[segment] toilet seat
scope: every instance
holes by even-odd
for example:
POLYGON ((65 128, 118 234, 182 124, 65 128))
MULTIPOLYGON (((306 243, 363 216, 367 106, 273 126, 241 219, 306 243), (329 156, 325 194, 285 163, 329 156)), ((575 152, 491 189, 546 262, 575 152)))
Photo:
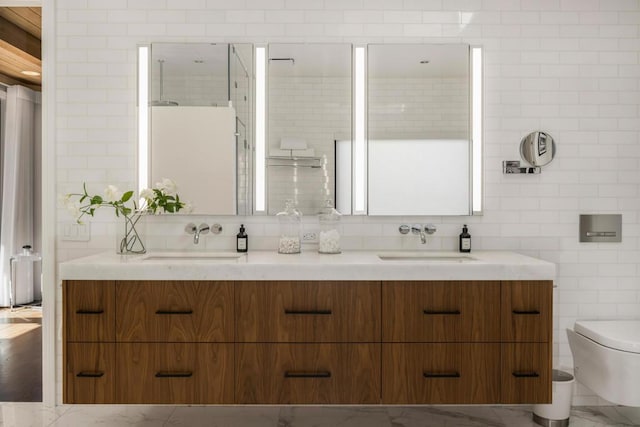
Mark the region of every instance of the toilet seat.
POLYGON ((627 352, 640 354, 640 320, 618 320, 612 321, 594 320, 592 321, 576 321, 574 330, 581 335, 599 344, 613 349, 627 352))

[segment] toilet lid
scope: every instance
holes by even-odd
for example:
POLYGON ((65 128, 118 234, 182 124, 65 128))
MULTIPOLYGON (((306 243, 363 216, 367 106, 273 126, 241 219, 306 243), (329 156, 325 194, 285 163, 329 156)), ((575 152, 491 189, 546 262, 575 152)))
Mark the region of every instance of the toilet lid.
POLYGON ((576 321, 574 331, 604 346, 623 351, 636 353, 640 353, 640 320, 613 320, 611 321, 597 320, 591 321, 576 321))

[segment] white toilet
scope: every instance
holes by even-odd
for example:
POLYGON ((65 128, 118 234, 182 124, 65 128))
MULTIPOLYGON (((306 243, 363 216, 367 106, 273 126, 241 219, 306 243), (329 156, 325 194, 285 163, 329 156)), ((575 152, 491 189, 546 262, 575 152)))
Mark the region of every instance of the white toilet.
POLYGON ((573 356, 576 379, 606 400, 617 404, 629 406, 640 406, 640 320, 591 320, 587 321, 575 321, 574 330, 567 329, 568 339, 573 356))

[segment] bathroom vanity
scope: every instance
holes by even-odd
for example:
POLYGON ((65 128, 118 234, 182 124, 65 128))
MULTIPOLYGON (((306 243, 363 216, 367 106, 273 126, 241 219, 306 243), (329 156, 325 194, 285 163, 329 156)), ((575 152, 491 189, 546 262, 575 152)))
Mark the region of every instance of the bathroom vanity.
POLYGON ((414 253, 399 257, 366 252, 349 252, 338 255, 280 255, 269 252, 252 252, 236 258, 227 254, 118 256, 106 253, 61 264, 63 292, 64 403, 259 404, 496 404, 540 403, 551 402, 552 294, 555 265, 509 252, 473 252, 472 258, 414 253))

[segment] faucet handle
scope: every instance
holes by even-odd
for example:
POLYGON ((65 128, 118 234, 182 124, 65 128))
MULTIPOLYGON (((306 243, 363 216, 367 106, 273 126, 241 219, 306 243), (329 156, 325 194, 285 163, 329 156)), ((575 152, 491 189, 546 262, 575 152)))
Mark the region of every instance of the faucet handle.
POLYGON ((197 230, 199 234, 207 234, 210 230, 210 228, 208 224, 204 223, 201 223, 197 230))
POLYGON ((189 234, 195 234, 197 230, 197 228, 195 224, 193 223, 188 223, 185 227, 185 232, 189 234))
POLYGON ((433 224, 426 224, 424 227, 424 231, 428 234, 434 234, 437 230, 436 226, 433 224))
POLYGON ((398 229, 401 234, 405 235, 409 233, 411 229, 411 227, 405 224, 399 226, 399 229, 398 229))

